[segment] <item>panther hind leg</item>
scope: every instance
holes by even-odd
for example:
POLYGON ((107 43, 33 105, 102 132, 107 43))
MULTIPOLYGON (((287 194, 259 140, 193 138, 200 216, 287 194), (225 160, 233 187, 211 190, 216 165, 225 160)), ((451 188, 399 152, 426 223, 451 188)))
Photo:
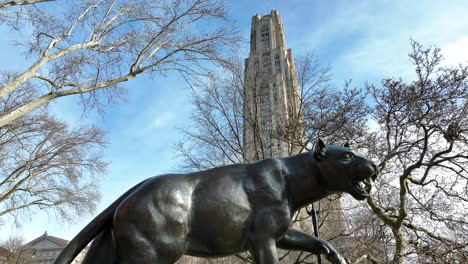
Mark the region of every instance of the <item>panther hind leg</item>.
POLYGON ((116 258, 111 231, 112 229, 108 228, 99 233, 98 235, 94 240, 91 245, 82 263, 85 264, 113 264, 117 263, 116 258))

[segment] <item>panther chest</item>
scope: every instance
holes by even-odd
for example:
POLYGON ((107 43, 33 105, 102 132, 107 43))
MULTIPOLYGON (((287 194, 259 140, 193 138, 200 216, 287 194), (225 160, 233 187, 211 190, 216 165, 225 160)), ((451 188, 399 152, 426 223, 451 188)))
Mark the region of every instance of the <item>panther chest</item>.
POLYGON ((261 208, 256 208, 252 221, 251 232, 254 236, 257 234, 261 234, 277 240, 284 236, 291 224, 291 214, 289 208, 284 204, 280 204, 275 206, 265 206, 261 208))

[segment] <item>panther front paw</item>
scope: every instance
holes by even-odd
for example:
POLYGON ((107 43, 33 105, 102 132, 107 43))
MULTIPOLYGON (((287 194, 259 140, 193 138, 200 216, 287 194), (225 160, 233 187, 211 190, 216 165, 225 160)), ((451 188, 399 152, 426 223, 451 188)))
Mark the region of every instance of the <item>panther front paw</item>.
POLYGON ((336 250, 331 244, 327 242, 322 240, 320 244, 320 245, 322 248, 324 253, 327 260, 333 264, 347 264, 347 262, 345 260, 336 250))
POLYGON ((347 264, 347 262, 345 260, 338 252, 334 251, 326 255, 326 259, 329 261, 333 264, 347 264))

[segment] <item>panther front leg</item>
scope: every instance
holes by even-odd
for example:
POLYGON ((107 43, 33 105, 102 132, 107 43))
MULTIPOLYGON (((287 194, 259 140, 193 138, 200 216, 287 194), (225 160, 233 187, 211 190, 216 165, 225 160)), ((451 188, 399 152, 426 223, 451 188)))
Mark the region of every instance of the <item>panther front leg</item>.
POLYGON ((283 249, 290 250, 294 250, 305 251, 316 254, 324 254, 329 261, 334 264, 346 264, 346 261, 344 259, 329 242, 309 235, 301 231, 290 228, 285 235, 277 244, 278 247, 283 249))
POLYGON ((250 251, 254 259, 254 264, 279 264, 279 260, 278 256, 276 243, 274 239, 268 238, 270 239, 256 239, 250 241, 250 251))

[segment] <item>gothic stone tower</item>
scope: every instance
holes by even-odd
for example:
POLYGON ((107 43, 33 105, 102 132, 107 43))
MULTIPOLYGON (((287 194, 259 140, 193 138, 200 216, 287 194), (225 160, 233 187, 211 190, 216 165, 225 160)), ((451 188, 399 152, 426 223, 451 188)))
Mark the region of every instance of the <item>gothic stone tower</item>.
MULTIPOLYGON (((256 15, 252 19, 249 56, 245 61, 244 84, 244 133, 243 142, 246 162, 251 162, 266 158, 287 156, 299 153, 302 149, 297 143, 305 140, 303 117, 300 105, 301 101, 296 69, 292 50, 287 48, 284 29, 279 12, 275 10, 269 14, 262 16, 256 15)), ((319 219, 321 223, 320 229, 321 237, 326 239, 335 237, 345 230, 340 200, 336 197, 320 201, 320 211, 319 219)), ((312 224, 304 208, 296 215, 296 219, 306 219, 293 224, 298 228, 310 234, 313 232, 312 224)), ((291 253, 281 263, 293 263, 300 253, 291 253)), ((343 246, 341 242, 334 240, 337 247, 343 246)))
POLYGON ((244 95, 244 133, 243 142, 246 162, 250 162, 271 157, 287 156, 299 152, 299 147, 294 146, 291 138, 298 139, 302 136, 303 131, 301 123, 302 119, 299 108, 300 101, 296 70, 292 50, 287 48, 282 21, 278 11, 271 11, 270 15, 261 16, 257 15, 252 18, 252 22, 249 57, 245 60, 244 95), (292 135, 290 128, 293 124, 297 125, 292 135))
MULTIPOLYGON (((261 16, 257 15, 252 18, 250 45, 250 53, 245 62, 244 83, 244 133, 243 142, 246 162, 251 162, 266 158, 288 156, 299 152, 301 148, 295 147, 291 139, 301 140, 303 134, 302 113, 300 113, 300 93, 298 85, 296 69, 292 50, 287 48, 283 25, 278 11, 272 11, 267 15, 261 16), (295 128, 290 129, 291 125, 295 128)), ((295 223, 295 227, 307 232, 312 232, 312 225, 310 219, 295 223)), ((288 254, 281 263, 293 263, 299 253, 295 252, 288 254)), ((303 219, 308 217, 304 210, 296 216, 303 219)), ((279 256, 286 255, 286 251, 280 251, 279 256)))

